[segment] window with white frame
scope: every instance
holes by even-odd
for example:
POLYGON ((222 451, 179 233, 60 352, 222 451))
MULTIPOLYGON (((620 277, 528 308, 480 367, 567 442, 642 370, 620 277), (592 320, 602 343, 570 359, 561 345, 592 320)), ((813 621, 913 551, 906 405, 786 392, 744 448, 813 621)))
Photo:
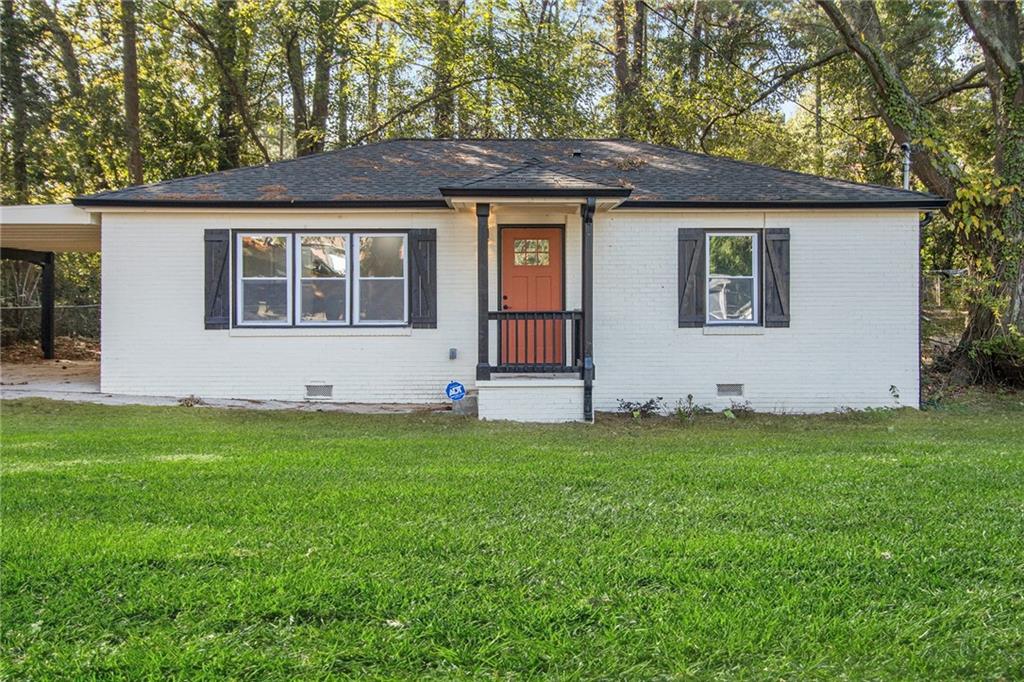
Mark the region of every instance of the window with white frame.
POLYGON ((345 324, 349 318, 348 311, 348 234, 300 234, 296 236, 298 243, 296 268, 298 272, 299 284, 296 299, 298 324, 303 325, 345 324))
POLYGON ((757 324, 759 320, 758 261, 758 237, 756 233, 723 232, 719 233, 708 233, 706 237, 707 293, 707 324, 757 324))
POLYGON ((356 318, 357 323, 393 323, 405 320, 407 304, 406 269, 406 235, 358 234, 356 238, 358 246, 358 257, 355 262, 355 310, 359 312, 356 318))
POLYGON ((238 272, 237 295, 238 319, 241 324, 255 325, 264 324, 280 325, 290 323, 291 317, 290 299, 291 275, 290 259, 291 247, 291 236, 284 234, 239 234, 238 239, 238 272))
POLYGON ((236 234, 236 324, 242 326, 293 326, 403 325, 408 321, 408 286, 407 235, 403 233, 300 232, 288 233, 247 233, 236 234))

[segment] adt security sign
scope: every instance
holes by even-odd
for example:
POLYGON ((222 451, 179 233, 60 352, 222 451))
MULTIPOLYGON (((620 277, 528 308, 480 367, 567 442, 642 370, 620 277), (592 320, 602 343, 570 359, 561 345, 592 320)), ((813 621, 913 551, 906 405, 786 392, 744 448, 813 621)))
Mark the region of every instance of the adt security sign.
POLYGON ((446 387, 445 392, 448 398, 454 401, 462 400, 466 394, 466 389, 462 383, 455 381, 451 381, 446 387))

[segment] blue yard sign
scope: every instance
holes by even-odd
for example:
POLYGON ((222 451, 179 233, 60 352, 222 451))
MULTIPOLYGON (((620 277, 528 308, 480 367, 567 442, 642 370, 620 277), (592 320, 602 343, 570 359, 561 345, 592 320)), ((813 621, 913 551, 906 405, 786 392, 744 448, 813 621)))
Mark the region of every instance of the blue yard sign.
POLYGON ((451 381, 446 387, 445 392, 448 398, 454 401, 462 400, 466 394, 465 386, 459 382, 455 381, 451 381))

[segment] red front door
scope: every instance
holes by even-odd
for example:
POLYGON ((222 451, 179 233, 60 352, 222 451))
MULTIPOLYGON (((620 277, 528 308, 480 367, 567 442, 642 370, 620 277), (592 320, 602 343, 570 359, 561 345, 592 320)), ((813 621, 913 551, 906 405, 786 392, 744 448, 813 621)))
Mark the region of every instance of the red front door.
MULTIPOLYGON (((502 310, 508 312, 530 312, 561 311, 563 306, 563 257, 562 228, 501 228, 502 274, 501 278, 502 310)), ((500 354, 504 364, 563 364, 564 352, 564 323, 560 320, 519 320, 511 319, 502 321, 499 331, 500 354)))

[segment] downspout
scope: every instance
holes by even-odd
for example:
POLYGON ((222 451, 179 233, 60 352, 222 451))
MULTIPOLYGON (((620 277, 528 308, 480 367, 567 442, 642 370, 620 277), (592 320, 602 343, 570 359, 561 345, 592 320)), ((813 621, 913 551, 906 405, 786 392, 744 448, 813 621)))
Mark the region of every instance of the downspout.
POLYGON ((903 182, 902 187, 905 191, 910 189, 911 152, 911 145, 905 142, 900 145, 900 147, 903 153, 903 182))

